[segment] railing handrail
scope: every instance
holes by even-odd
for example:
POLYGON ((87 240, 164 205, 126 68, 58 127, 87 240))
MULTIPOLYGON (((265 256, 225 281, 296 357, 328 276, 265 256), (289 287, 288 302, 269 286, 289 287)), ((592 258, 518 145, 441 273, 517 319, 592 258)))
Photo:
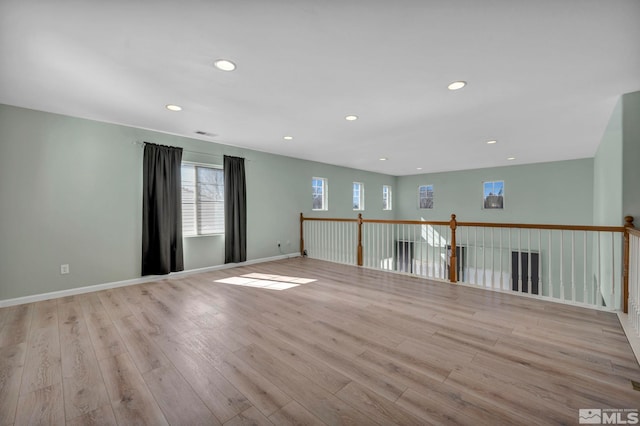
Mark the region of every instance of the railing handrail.
POLYGON ((305 217, 301 215, 301 220, 306 221, 321 221, 342 222, 358 222, 358 218, 332 218, 310 217, 305 217))
POLYGON ((501 228, 511 228, 534 229, 557 230, 585 231, 602 232, 624 232, 626 227, 620 226, 607 226, 585 225, 566 225, 544 224, 533 224, 511 223, 500 223, 478 222, 457 222, 457 226, 474 227, 501 228))
MULTIPOLYGON (((578 225, 548 224, 499 223, 495 222, 463 222, 457 221, 457 227, 477 227, 500 228, 511 228, 534 229, 583 231, 606 232, 625 232, 625 226, 578 225)), ((370 219, 362 218, 362 223, 393 224, 420 225, 436 225, 443 226, 450 225, 450 221, 429 221, 407 220, 379 219, 370 219)), ((317 221, 350 222, 358 222, 359 218, 333 218, 307 217, 301 216, 302 220, 317 221)), ((640 236, 640 230, 636 230, 634 227, 629 230, 636 235, 640 236)))
MULTIPOLYGON (((449 226, 451 230, 451 246, 456 248, 456 228, 462 227, 508 228, 571 231, 610 232, 623 234, 624 238, 623 269, 623 312, 628 313, 629 245, 629 236, 633 235, 640 238, 640 231, 634 227, 632 216, 626 216, 624 226, 571 225, 543 224, 503 223, 479 222, 456 222, 456 215, 452 213, 450 221, 433 221, 370 219, 363 218, 361 213, 355 218, 338 218, 306 217, 300 212, 300 252, 304 255, 303 221, 347 222, 357 223, 358 230, 357 253, 357 266, 363 266, 362 228, 362 224, 367 223, 409 225, 426 225, 449 226)), ((449 250, 449 259, 450 265, 457 265, 456 250, 449 250)), ((449 268, 449 278, 452 283, 457 283, 456 268, 449 268)))
POLYGON ((630 234, 640 238, 640 230, 635 228, 626 228, 626 229, 628 232, 630 234))

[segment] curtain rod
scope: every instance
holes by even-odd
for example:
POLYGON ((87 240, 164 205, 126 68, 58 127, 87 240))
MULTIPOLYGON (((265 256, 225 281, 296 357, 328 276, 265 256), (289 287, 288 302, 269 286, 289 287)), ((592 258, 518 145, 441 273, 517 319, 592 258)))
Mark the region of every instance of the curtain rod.
MULTIPOLYGON (((219 158, 223 158, 225 154, 214 154, 205 152, 189 150, 183 148, 183 152, 205 155, 211 156, 219 158)), ((132 144, 142 146, 144 146, 145 142, 141 141, 133 141, 132 144)), ((246 159, 245 157, 245 161, 251 161, 253 160, 246 159)))

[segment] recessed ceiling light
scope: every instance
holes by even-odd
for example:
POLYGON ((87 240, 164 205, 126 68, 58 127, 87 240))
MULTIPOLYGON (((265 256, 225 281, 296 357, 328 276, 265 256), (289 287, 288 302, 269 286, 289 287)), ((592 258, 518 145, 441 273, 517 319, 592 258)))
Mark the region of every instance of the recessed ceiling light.
POLYGON ((497 142, 497 140, 490 140, 485 143, 489 144, 496 144, 497 142))
POLYGON ((347 121, 354 121, 358 119, 358 116, 354 115, 349 115, 345 116, 345 118, 347 121))
POLYGON ((422 170, 422 167, 417 167, 416 170, 422 170))
POLYGON ((177 105, 169 104, 165 106, 167 107, 166 108, 171 111, 181 111, 182 109, 183 108, 177 105))
POLYGON ((235 63, 225 59, 219 59, 214 62, 214 66, 220 70, 225 71, 232 71, 236 69, 236 67, 235 63))
POLYGON ((514 157, 508 157, 507 160, 511 161, 517 159, 514 157))
POLYGON ((283 139, 286 140, 293 140, 293 137, 291 136, 284 136, 283 139))
POLYGON ((464 81, 454 81, 448 85, 448 89, 453 91, 461 89, 466 86, 467 83, 464 81))
POLYGON ((386 157, 383 157, 379 158, 379 161, 385 161, 388 159, 386 157))

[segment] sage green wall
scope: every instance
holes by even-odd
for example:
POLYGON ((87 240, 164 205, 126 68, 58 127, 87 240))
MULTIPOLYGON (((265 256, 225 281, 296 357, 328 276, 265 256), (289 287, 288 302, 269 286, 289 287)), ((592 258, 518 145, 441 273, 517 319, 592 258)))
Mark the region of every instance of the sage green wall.
MULTIPOLYGON (((248 220, 248 259, 258 259, 281 254, 275 242, 280 239, 282 254, 298 251, 299 231, 299 213, 318 216, 356 216, 351 209, 351 185, 354 180, 365 183, 367 217, 392 219, 394 212, 383 212, 381 206, 382 184, 396 185, 394 177, 300 160, 155 132, 8 106, 0 104, 0 264, 0 300, 8 299, 140 277, 141 240, 142 148, 136 141, 184 147, 184 160, 221 164, 223 154, 246 157, 248 220), (329 212, 311 212, 311 179, 314 175, 329 179, 329 212), (70 264, 70 275, 60 275, 60 264, 70 264)), ((185 270, 223 264, 224 236, 185 238, 185 270)))
POLYGON ((598 225, 608 225, 617 226, 622 224, 624 215, 622 210, 623 182, 623 168, 621 167, 623 159, 622 116, 622 101, 620 100, 615 106, 610 120, 602 138, 594 159, 594 209, 593 224, 598 225))
POLYGON ((451 213, 456 213, 458 221, 473 221, 519 223, 568 224, 591 225, 593 218, 593 177, 594 167, 593 158, 534 164, 406 176, 398 178, 399 193, 396 198, 398 209, 398 217, 404 219, 449 220, 451 213), (505 184, 505 204, 503 210, 482 210, 482 181, 504 180, 505 184), (418 209, 418 185, 434 184, 434 209, 418 209))
POLYGON ((622 211, 623 215, 629 215, 634 216, 636 227, 640 227, 640 91, 623 95, 622 100, 623 152, 622 160, 623 162, 623 190, 622 211))

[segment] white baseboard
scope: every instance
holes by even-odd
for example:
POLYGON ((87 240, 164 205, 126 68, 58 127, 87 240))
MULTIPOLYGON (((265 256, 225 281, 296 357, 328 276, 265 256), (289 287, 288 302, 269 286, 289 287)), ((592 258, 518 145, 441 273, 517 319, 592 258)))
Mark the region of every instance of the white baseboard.
POLYGON ((630 322, 628 314, 624 314, 623 312, 619 311, 618 316, 620 322, 626 335, 638 362, 640 365, 640 337, 638 333, 630 322))
POLYGON ((93 292, 126 286, 140 284, 168 278, 178 278, 189 275, 212 271, 226 269, 296 257, 300 257, 299 253, 290 253, 266 258, 254 259, 239 263, 225 264, 171 273, 167 275, 154 275, 114 282, 100 284, 57 291, 33 295, 10 299, 0 300, 0 308, 47 300, 57 298, 93 292))

